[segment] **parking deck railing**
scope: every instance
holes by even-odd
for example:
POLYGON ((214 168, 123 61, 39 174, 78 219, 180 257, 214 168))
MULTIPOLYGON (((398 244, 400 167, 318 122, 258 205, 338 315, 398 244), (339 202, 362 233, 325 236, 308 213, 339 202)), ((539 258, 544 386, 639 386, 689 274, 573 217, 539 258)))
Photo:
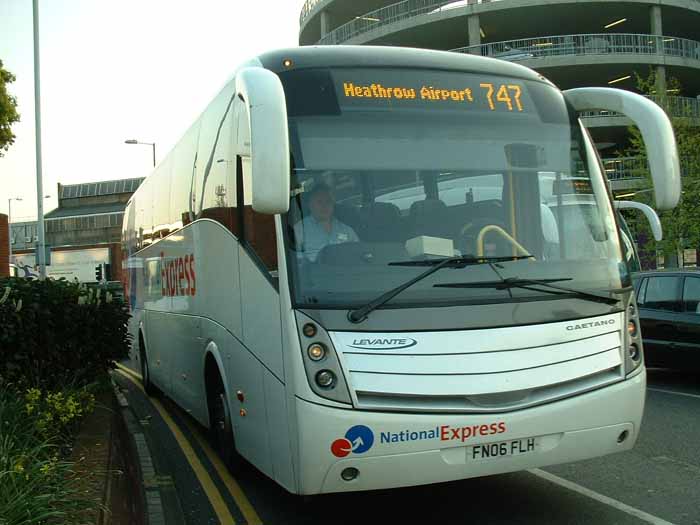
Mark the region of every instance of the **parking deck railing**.
POLYGON ((683 38, 643 34, 607 33, 605 34, 581 34, 549 36, 496 42, 474 46, 468 46, 450 50, 456 52, 467 53, 513 61, 519 61, 561 56, 600 55, 657 55, 686 58, 700 61, 700 42, 683 38))

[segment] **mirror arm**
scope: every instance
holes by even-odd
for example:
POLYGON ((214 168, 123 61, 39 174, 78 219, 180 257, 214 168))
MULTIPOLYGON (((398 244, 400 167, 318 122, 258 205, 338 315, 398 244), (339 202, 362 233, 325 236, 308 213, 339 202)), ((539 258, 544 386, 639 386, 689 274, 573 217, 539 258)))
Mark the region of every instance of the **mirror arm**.
POLYGON ((670 120, 662 108, 652 101, 640 95, 624 90, 612 88, 593 87, 569 89, 563 92, 565 98, 577 112, 600 109, 621 113, 632 119, 639 129, 643 137, 654 186, 654 191, 657 209, 664 210, 675 208, 680 198, 681 184, 679 158, 673 130, 670 120))
POLYGON ((616 209, 633 209, 641 211, 647 219, 650 225, 654 237, 657 242, 663 240, 663 235, 662 226, 658 215, 654 209, 647 205, 636 201, 623 201, 615 200, 614 205, 616 209))

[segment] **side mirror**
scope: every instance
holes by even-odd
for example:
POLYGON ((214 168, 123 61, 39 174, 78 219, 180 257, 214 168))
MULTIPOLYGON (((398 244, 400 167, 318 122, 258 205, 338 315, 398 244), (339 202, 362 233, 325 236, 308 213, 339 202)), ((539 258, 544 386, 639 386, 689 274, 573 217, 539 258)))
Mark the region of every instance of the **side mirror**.
POLYGON ((645 144, 654 187, 656 206, 660 211, 674 208, 680 199, 681 185, 679 158, 672 126, 667 116, 659 106, 650 100, 640 95, 620 89, 591 87, 571 89, 563 92, 566 99, 577 112, 600 109, 621 113, 633 120, 640 130, 645 144))
POLYGON ((649 206, 640 202, 630 201, 620 201, 616 200, 614 203, 614 207, 619 210, 622 209, 635 209, 641 211, 646 217, 649 223, 656 241, 661 241, 663 238, 662 226, 659 218, 655 210, 649 206))
POLYGON ((250 142, 252 190, 252 206, 255 211, 268 214, 287 213, 289 206, 290 182, 290 154, 286 102, 283 88, 279 78, 275 73, 260 67, 248 67, 240 70, 236 76, 236 94, 244 101, 247 108, 250 142))

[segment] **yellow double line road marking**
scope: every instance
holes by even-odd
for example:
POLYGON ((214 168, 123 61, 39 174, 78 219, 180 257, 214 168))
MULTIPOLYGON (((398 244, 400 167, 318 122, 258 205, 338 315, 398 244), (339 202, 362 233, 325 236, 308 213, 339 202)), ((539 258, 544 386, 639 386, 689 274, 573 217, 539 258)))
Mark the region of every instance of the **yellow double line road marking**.
MULTIPOLYGON (((170 429, 198 479, 209 500, 221 524, 236 524, 235 520, 228 508, 220 492, 207 471, 202 464, 191 445, 178 426, 173 420, 159 400, 149 396, 149 400, 158 411, 163 419, 170 429)), ((261 520, 240 487, 221 460, 192 424, 184 417, 185 424, 200 446, 215 469, 249 525, 263 525, 261 520)), ((119 363, 115 363, 120 374, 131 381, 145 394, 141 381, 142 376, 119 363)))

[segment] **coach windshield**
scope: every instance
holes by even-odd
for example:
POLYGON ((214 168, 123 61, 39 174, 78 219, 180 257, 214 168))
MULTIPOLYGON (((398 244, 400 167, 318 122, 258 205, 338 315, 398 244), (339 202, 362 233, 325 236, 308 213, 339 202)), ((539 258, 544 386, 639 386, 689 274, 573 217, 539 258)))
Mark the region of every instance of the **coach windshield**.
POLYGON ((421 70, 342 69, 295 71, 281 74, 287 95, 293 162, 291 208, 285 219, 287 260, 295 305, 318 308, 355 308, 422 273, 430 260, 461 255, 478 259, 495 258, 512 260, 441 269, 398 295, 383 307, 470 304, 535 300, 550 296, 538 289, 483 287, 453 288, 435 285, 457 282, 481 283, 513 277, 532 279, 557 278, 568 287, 597 292, 620 288, 628 279, 607 189, 590 141, 575 115, 555 88, 544 83, 487 75, 421 70))

